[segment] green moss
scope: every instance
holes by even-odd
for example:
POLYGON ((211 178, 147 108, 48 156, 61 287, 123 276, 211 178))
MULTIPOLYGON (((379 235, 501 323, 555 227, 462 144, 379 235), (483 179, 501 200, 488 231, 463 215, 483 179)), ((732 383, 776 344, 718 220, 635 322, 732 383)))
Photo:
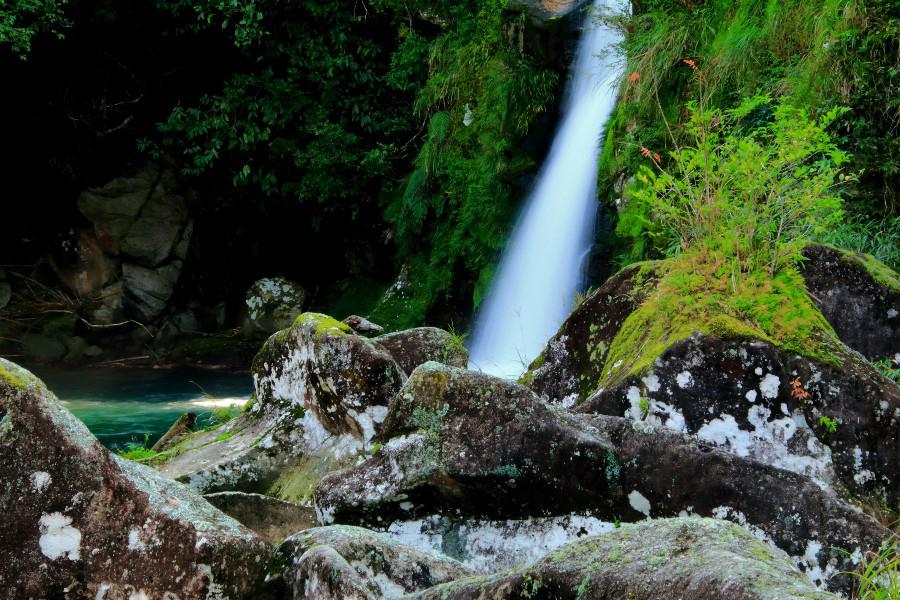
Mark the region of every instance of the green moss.
POLYGON ((314 329, 314 336, 319 337, 326 335, 344 335, 353 333, 353 330, 347 325, 330 316, 320 313, 303 313, 297 317, 294 322, 294 326, 309 324, 313 325, 314 329))
POLYGON ((883 263, 878 260, 869 254, 863 254, 843 252, 844 256, 865 268, 875 281, 884 286, 896 292, 900 292, 900 276, 883 263))
POLYGON ((118 452, 118 455, 126 459, 138 462, 145 462, 157 457, 158 453, 151 450, 143 446, 138 446, 137 445, 126 450, 118 452))
POLYGON ((784 269, 769 280, 764 274, 744 275, 738 282, 731 278, 728 268, 695 253, 686 253, 665 261, 665 271, 654 290, 626 320, 611 344, 598 387, 605 387, 630 375, 637 375, 649 370, 655 360, 675 344, 699 333, 723 339, 757 339, 821 362, 840 365, 839 343, 831 326, 812 302, 796 269, 784 269))
MULTIPOLYGON (((15 372, 9 369, 0 361, 0 379, 2 379, 15 389, 22 390, 26 388, 28 381, 21 372, 15 372)), ((19 369, 20 371, 24 371, 24 369, 19 369)))
POLYGON ((215 438, 214 438, 213 442, 219 442, 224 441, 231 438, 235 435, 235 432, 228 432, 220 435, 215 438))

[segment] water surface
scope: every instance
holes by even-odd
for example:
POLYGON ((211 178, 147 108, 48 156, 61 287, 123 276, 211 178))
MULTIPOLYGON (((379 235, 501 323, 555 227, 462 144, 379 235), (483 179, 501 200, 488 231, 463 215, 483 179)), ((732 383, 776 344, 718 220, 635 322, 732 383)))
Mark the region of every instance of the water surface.
POLYGON ((32 367, 32 371, 43 380, 69 410, 84 422, 101 443, 111 448, 121 448, 130 443, 144 443, 145 437, 150 445, 164 434, 175 420, 186 412, 196 412, 201 421, 208 422, 214 410, 219 407, 245 404, 252 390, 252 381, 249 374, 184 368, 173 369, 105 368, 64 369, 48 367, 32 367))

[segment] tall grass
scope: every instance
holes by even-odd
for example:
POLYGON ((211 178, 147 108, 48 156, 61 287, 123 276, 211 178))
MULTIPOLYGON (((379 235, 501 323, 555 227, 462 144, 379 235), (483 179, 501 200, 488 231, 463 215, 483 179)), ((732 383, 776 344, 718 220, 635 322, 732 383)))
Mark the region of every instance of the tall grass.
POLYGON ((863 560, 860 571, 851 574, 859 580, 859 590, 853 596, 854 600, 900 600, 900 536, 895 534, 876 552, 870 552, 863 556, 863 560))

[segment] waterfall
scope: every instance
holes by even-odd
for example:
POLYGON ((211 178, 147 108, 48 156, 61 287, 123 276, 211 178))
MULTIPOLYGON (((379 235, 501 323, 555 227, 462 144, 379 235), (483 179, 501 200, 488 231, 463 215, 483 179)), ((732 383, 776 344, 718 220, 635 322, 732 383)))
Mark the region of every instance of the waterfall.
MULTIPOLYGON (((602 133, 615 105, 621 70, 613 50, 622 38, 618 32, 589 18, 581 37, 567 86, 561 121, 546 159, 507 245, 490 292, 482 305, 476 320, 470 351, 470 368, 509 378, 517 377, 537 355, 572 309, 575 295, 582 281, 586 258, 590 250, 597 205, 596 198, 597 163, 602 133)), ((623 0, 594 0, 594 10, 625 11, 623 0)))

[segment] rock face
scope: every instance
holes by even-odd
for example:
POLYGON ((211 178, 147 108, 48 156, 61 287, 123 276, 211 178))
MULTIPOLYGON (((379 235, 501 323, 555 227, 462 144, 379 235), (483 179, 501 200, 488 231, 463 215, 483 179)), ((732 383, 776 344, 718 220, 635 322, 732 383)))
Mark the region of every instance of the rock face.
POLYGON ((76 259, 56 268, 61 280, 73 291, 83 297, 98 297, 101 305, 92 316, 97 324, 109 323, 124 316, 142 321, 152 321, 166 308, 180 274, 192 233, 192 227, 183 193, 171 171, 149 164, 132 176, 115 179, 102 187, 84 191, 78 199, 79 210, 93 224, 93 231, 81 233, 75 249, 76 259), (114 286, 121 271, 121 286, 114 286))
POLYGON ((538 598, 613 600, 624 598, 644 598, 650 600, 741 600, 837 599, 835 595, 816 590, 784 553, 760 541, 738 526, 717 520, 693 518, 673 518, 623 526, 611 532, 577 541, 552 553, 536 563, 492 576, 464 579, 441 585, 412 596, 418 600, 434 599, 438 600, 538 598))
POLYGON ((894 358, 900 351, 900 278, 869 257, 862 255, 856 255, 825 246, 811 245, 804 250, 805 261, 802 265, 802 272, 808 289, 814 301, 844 343, 873 361, 894 358))
POLYGON ((879 374, 855 353, 844 352, 842 365, 824 364, 781 351, 768 343, 755 340, 724 340, 697 334, 668 349, 643 376, 630 375, 607 389, 601 390, 578 407, 579 411, 623 416, 698 437, 700 441, 726 449, 739 457, 747 457, 810 477, 829 489, 848 490, 854 497, 875 496, 894 504, 900 496, 900 442, 895 434, 900 423, 900 388, 879 374))
POLYGON ((238 492, 220 492, 203 496, 208 502, 258 534, 264 540, 275 545, 279 544, 291 535, 308 529, 316 525, 314 512, 311 508, 258 494, 238 492))
POLYGON ((303 306, 306 296, 305 288, 296 283, 280 277, 262 279, 255 282, 248 291, 246 295, 246 303, 250 321, 259 330, 270 333, 290 327, 293 322, 303 311, 303 306))
MULTIPOLYGON (((640 422, 598 415, 578 415, 546 404, 522 386, 476 373, 429 363, 416 370, 396 398, 382 428, 383 447, 374 457, 359 465, 323 478, 316 491, 316 505, 322 522, 370 523, 410 520, 436 513, 469 517, 514 518, 541 515, 562 515, 584 510, 606 521, 675 516, 681 514, 718 517, 740 522, 787 552, 820 582, 836 571, 852 569, 860 554, 844 555, 840 549, 862 550, 877 547, 886 532, 876 522, 808 478, 725 452, 687 437, 640 422)), ((830 585, 848 585, 848 581, 834 578, 830 585)))
POLYGON ((342 320, 342 322, 350 327, 356 334, 368 337, 371 336, 376 336, 382 333, 384 328, 381 326, 372 322, 365 318, 357 315, 351 315, 342 320))
POLYGON ((249 411, 216 430, 191 435, 156 466, 168 476, 184 481, 203 493, 233 490, 249 492, 266 492, 287 500, 308 501, 318 479, 330 470, 365 453, 387 411, 388 403, 405 380, 405 375, 386 351, 372 341, 353 334, 348 326, 324 315, 307 313, 300 316, 291 327, 271 336, 253 362, 256 401, 249 411))
POLYGON ((0 588, 14 598, 157 598, 240 597, 253 594, 261 582, 270 556, 263 541, 181 485, 164 478, 151 469, 111 455, 56 399, 32 374, 0 358, 0 478, 5 482, 0 500, 0 539, 0 588))
POLYGON ((429 361, 436 361, 450 366, 461 367, 466 367, 468 363, 468 353, 460 340, 447 331, 432 327, 421 327, 384 335, 378 337, 373 340, 388 351, 407 376, 418 366, 429 361))
MULTIPOLYGON (((861 356, 834 338, 824 341, 829 359, 810 359, 776 347, 770 341, 732 334, 724 336, 698 334, 669 346, 644 372, 632 373, 607 363, 607 354, 622 325, 656 284, 659 264, 647 263, 630 267, 617 274, 573 312, 521 380, 547 400, 584 412, 621 416, 696 436, 704 443, 810 477, 830 489, 860 497, 878 497, 893 505, 900 496, 900 471, 897 466, 900 446, 893 432, 900 423, 900 388, 876 372, 861 356)), ((873 277, 874 265, 867 268, 834 250, 811 245, 804 268, 808 286, 840 336, 851 345, 876 357, 895 350, 898 336, 893 334, 890 307, 897 295, 873 277), (884 335, 878 349, 857 332, 871 330, 884 335)), ((897 278, 882 266, 884 281, 897 278)))
POLYGON ((449 558, 400 544, 388 536, 356 527, 332 526, 311 529, 288 538, 279 549, 279 554, 288 566, 283 576, 295 599, 336 600, 361 600, 392 599, 474 574, 459 563, 449 558))

